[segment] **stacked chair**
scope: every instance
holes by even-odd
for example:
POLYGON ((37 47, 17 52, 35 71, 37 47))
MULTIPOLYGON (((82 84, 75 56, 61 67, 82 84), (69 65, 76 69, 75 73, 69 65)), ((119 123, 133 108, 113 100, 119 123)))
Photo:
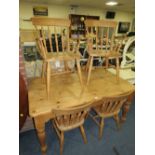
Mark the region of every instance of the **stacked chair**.
POLYGON ((81 85, 83 84, 80 63, 80 59, 81 55, 77 48, 79 47, 78 42, 75 47, 75 45, 69 37, 69 34, 70 20, 66 19, 46 18, 43 18, 39 17, 41 18, 33 18, 31 19, 33 24, 34 25, 37 32, 37 38, 36 38, 38 46, 40 50, 40 55, 41 55, 43 59, 42 72, 42 78, 44 79, 46 74, 47 94, 49 98, 50 90, 50 80, 51 74, 53 75, 68 73, 72 71, 71 67, 69 66, 69 62, 75 63, 77 68, 78 73, 81 85), (53 72, 51 73, 51 68, 53 62, 55 64, 55 68, 52 70, 53 72), (62 64, 61 66, 62 63, 64 67, 61 68, 62 64))
POLYGON ((110 65, 109 64, 109 60, 114 59, 116 60, 116 65, 111 66, 115 68, 116 68, 116 76, 118 81, 119 79, 119 58, 121 57, 121 53, 120 55, 119 51, 121 47, 121 43, 117 44, 115 44, 114 39, 117 22, 112 21, 98 20, 89 20, 89 19, 84 21, 85 23, 86 30, 87 46, 87 51, 89 55, 89 56, 86 67, 86 71, 88 71, 87 84, 88 85, 90 80, 91 72, 93 65, 93 59, 96 57, 100 57, 106 61, 106 68, 107 70, 110 65))

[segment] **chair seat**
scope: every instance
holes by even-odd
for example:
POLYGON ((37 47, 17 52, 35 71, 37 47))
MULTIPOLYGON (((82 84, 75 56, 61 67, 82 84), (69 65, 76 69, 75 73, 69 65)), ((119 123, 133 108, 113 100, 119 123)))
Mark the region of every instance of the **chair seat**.
POLYGON ((49 61, 54 60, 52 61, 57 60, 67 60, 80 59, 81 56, 79 52, 73 53, 75 52, 69 52, 63 51, 65 52, 51 52, 47 53, 47 56, 46 61, 49 61))
POLYGON ((122 57, 121 55, 122 54, 114 51, 110 51, 109 53, 108 51, 106 56, 111 58, 122 57))
POLYGON ((58 120, 54 120, 55 123, 57 127, 60 131, 66 131, 76 128, 80 126, 84 123, 84 119, 81 120, 76 123, 75 123, 68 125, 67 123, 66 127, 63 123, 63 125, 61 125, 56 121, 58 120))
POLYGON ((95 57, 100 57, 98 56, 105 57, 115 57, 113 58, 117 57, 121 57, 121 54, 117 52, 113 51, 109 51, 107 52, 104 50, 91 50, 93 51, 88 51, 89 55, 95 57))
POLYGON ((103 112, 101 111, 99 106, 97 107, 92 108, 95 110, 95 111, 99 116, 104 118, 113 116, 119 113, 120 111, 120 110, 113 112, 108 113, 110 112, 103 112))
POLYGON ((90 51, 88 50, 89 55, 95 57, 104 56, 104 58, 107 54, 108 53, 104 50, 92 50, 90 51))

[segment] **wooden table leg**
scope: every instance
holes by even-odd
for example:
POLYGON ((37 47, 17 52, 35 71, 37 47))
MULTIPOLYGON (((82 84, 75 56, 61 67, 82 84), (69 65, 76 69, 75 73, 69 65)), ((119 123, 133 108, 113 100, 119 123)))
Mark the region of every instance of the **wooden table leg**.
POLYGON ((129 97, 127 102, 123 105, 122 112, 121 123, 124 123, 126 120, 127 114, 130 108, 130 104, 131 105, 134 94, 133 92, 129 97))
POLYGON ((41 147, 41 149, 42 155, 46 155, 47 147, 45 140, 46 135, 45 134, 45 122, 41 121, 40 119, 34 118, 35 125, 38 137, 41 147))
POLYGON ((124 123, 126 120, 127 114, 130 108, 130 104, 132 104, 128 102, 124 104, 123 107, 122 112, 121 123, 124 123))

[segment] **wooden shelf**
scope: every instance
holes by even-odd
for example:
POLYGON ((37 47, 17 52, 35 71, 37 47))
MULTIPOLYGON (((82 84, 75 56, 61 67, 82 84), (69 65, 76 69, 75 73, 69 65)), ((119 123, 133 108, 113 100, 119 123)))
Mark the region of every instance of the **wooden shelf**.
POLYGON ((81 15, 75 14, 71 14, 70 13, 69 18, 71 21, 70 36, 70 37, 74 38, 78 38, 80 36, 85 37, 86 30, 85 27, 84 20, 89 19, 94 19, 99 20, 99 16, 93 16, 81 15))

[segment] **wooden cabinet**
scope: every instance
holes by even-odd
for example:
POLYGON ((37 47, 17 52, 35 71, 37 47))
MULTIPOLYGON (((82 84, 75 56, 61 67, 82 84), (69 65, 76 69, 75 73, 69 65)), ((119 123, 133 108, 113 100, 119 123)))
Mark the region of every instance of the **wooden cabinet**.
POLYGON ((84 20, 89 19, 94 19, 99 20, 99 16, 90 16, 84 15, 70 14, 69 17, 71 21, 70 33, 70 37, 73 38, 85 37, 86 32, 84 22, 84 20))
POLYGON ((19 73, 19 128, 20 130, 23 126, 27 117, 28 113, 28 93, 26 87, 25 82, 22 75, 19 73))

